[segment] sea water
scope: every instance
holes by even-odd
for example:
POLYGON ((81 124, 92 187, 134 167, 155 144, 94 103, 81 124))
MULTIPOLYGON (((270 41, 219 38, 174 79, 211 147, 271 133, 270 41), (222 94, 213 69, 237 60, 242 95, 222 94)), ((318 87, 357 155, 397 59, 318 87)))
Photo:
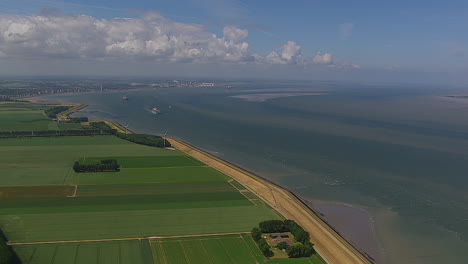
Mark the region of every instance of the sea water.
MULTIPOLYGON (((376 239, 372 248, 360 242, 355 245, 381 263, 468 263, 468 100, 447 98, 443 95, 468 93, 468 89, 461 87, 443 87, 416 85, 365 85, 356 83, 252 81, 232 83, 228 86, 189 88, 152 89, 143 91, 103 92, 48 96, 42 99, 89 104, 88 112, 75 115, 118 121, 138 133, 165 134, 169 137, 180 138, 223 158, 238 164, 293 191, 313 204, 345 204, 366 211, 370 217, 369 221, 361 221, 365 225, 371 224, 376 239), (160 109, 160 114, 150 113, 153 107, 160 109), (121 99, 127 95, 128 101, 121 99)), ((339 222, 344 235, 348 234, 345 226, 357 225, 346 208, 329 223, 339 222)))

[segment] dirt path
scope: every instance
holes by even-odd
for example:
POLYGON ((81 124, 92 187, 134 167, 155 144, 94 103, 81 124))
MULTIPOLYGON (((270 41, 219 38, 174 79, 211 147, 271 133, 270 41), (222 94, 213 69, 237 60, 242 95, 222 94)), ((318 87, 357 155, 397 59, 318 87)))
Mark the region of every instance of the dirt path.
POLYGON ((312 242, 319 253, 327 262, 334 264, 351 264, 372 263, 363 254, 358 251, 306 206, 292 194, 288 191, 264 180, 259 178, 212 155, 178 140, 168 138, 173 146, 193 157, 232 177, 262 198, 276 210, 286 218, 294 220, 310 233, 312 242))

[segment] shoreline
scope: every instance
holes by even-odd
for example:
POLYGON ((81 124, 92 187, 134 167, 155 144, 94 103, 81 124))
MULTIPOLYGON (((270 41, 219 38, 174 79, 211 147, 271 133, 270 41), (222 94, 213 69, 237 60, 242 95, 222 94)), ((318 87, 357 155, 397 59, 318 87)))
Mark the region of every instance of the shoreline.
MULTIPOLYGON (((359 249, 347 240, 333 227, 324 219, 320 215, 321 213, 308 204, 306 200, 302 198, 287 188, 279 185, 238 165, 223 159, 180 139, 171 138, 167 137, 166 139, 171 141, 172 145, 181 151, 191 156, 228 175, 239 182, 255 194, 285 218, 294 220, 306 229, 311 235, 311 240, 317 252, 328 263, 363 263, 370 264, 375 263, 375 260, 365 252, 360 251, 359 249)), ((62 114, 68 116, 88 106, 87 104, 69 103, 58 103, 48 102, 32 99, 25 100, 35 103, 62 105, 72 105, 73 107, 62 114)), ((119 122, 106 120, 93 120, 96 121, 102 121, 121 132, 126 133, 135 133, 123 127, 119 122)))
POLYGON ((230 176, 238 181, 251 191, 252 191, 263 200, 284 217, 289 219, 293 219, 306 229, 311 235, 311 240, 314 244, 317 251, 328 263, 376 263, 368 254, 360 251, 339 234, 330 224, 322 219, 316 210, 307 205, 306 201, 291 191, 256 174, 248 171, 237 165, 219 158, 180 139, 168 138, 175 147, 189 155, 202 161, 214 168, 230 176))

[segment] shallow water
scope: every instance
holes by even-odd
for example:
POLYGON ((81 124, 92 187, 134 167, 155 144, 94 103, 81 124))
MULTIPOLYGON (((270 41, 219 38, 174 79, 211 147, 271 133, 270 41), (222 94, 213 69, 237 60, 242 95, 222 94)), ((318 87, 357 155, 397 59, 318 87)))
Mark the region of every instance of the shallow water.
POLYGON ((77 114, 97 118, 111 119, 120 122, 136 132, 161 134, 168 130, 168 136, 180 138, 258 173, 294 191, 305 198, 347 203, 367 208, 373 216, 378 237, 384 247, 382 257, 384 263, 466 263, 468 259, 468 192, 468 101, 444 98, 439 95, 464 93, 463 88, 408 86, 369 86, 365 85, 309 82, 251 82, 233 84, 234 88, 228 90, 222 87, 204 88, 164 89, 145 91, 77 94, 42 97, 47 99, 90 104, 87 109, 95 112, 77 114), (231 96, 287 92, 288 97, 259 101, 247 101, 231 96), (162 110, 161 114, 153 115, 150 110, 155 106, 162 110), (306 92, 321 92, 321 95, 305 96, 306 92), (296 91, 302 95, 293 97, 289 96, 296 91), (128 96, 128 101, 121 100, 124 95, 128 96))

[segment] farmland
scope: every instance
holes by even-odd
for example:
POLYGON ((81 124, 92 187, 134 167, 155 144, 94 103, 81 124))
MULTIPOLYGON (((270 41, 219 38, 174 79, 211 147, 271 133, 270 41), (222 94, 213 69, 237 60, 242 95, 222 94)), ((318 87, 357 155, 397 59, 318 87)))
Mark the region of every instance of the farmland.
POLYGON ((182 155, 179 151, 164 150, 157 148, 134 144, 124 140, 111 136, 96 136, 92 137, 68 137, 46 138, 34 138, 4 139, 0 140, 0 175, 2 175, 2 180, 0 186, 50 185, 58 185, 71 184, 74 174, 71 168, 74 161, 81 157, 90 156, 108 156, 112 155, 121 156, 163 156, 182 155))
MULTIPOLYGON (((269 219, 280 219, 279 215, 264 204, 255 204, 234 188, 228 176, 176 150, 168 150, 134 144, 112 136, 90 137, 26 138, 0 140, 0 169, 1 173, 0 200, 0 227, 11 243, 25 243, 40 242, 33 245, 14 245, 24 263, 91 263, 98 260, 114 262, 109 254, 124 252, 129 247, 135 247, 135 241, 147 241, 146 237, 203 234, 249 231, 257 222, 269 219), (103 159, 116 159, 122 167, 121 171, 105 173, 75 173, 70 169, 74 162, 79 160, 90 164, 103 159), (56 243, 62 241, 77 241, 134 238, 133 242, 123 241, 56 243), (43 242, 55 242, 50 245, 43 242)), ((132 254, 142 251, 135 248, 132 254)), ((128 263, 121 259, 119 263, 128 263)), ((141 258, 149 258, 147 254, 141 258)))
MULTIPOLYGON (((281 260, 270 260, 264 257, 247 232, 262 221, 283 218, 247 188, 223 173, 177 150, 152 147, 132 143, 114 136, 88 136, 84 137, 55 137, 0 139, 0 228, 24 263, 167 263, 211 263, 285 263, 281 260), (74 172, 72 168, 75 161, 85 164, 95 164, 105 159, 114 159, 121 167, 120 171, 84 173, 74 172)), ((24 114, 24 123, 17 123, 29 128, 45 129, 41 122, 50 122, 36 106, 15 111, 0 107, 0 123, 7 124, 7 118, 1 119, 2 112, 7 116, 24 114)), ((309 259, 287 263, 319 263, 309 259)))
POLYGON ((270 260, 264 257, 249 234, 237 234, 235 235, 204 236, 196 237, 183 237, 156 239, 151 239, 150 242, 154 260, 154 264, 175 263, 182 264, 186 263, 197 264, 238 263, 250 263, 281 264, 285 263, 290 264, 326 264, 317 255, 309 258, 293 259, 274 259, 270 260))
POLYGON ((40 105, 34 105, 27 103, 22 103, 17 102, 13 103, 0 103, 0 132, 5 131, 32 131, 55 130, 75 129, 80 127, 81 125, 77 123, 58 123, 53 121, 45 115, 43 110, 48 108, 48 106, 40 105))
POLYGON ((24 264, 48 263, 53 264, 66 264, 70 263, 83 264, 116 264, 114 263, 126 264, 141 263, 148 264, 152 264, 152 258, 148 240, 125 240, 123 241, 89 242, 46 244, 27 245, 15 246, 15 249, 24 264))

